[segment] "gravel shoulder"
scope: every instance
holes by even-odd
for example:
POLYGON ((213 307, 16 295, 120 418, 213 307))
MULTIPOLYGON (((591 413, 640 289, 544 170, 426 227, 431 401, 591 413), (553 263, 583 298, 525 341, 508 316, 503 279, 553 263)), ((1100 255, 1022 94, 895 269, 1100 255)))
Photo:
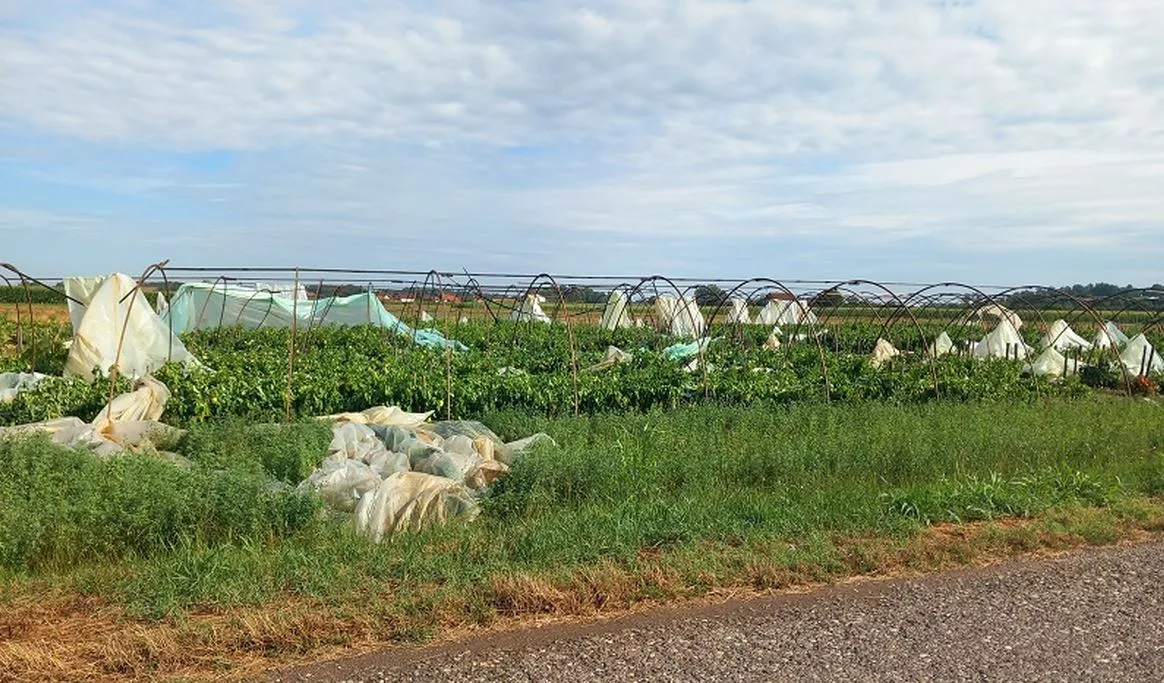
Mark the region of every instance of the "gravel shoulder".
POLYGON ((461 642, 425 647, 394 647, 359 657, 298 668, 273 677, 278 681, 672 681, 867 681, 983 680, 1002 681, 1159 681, 1164 673, 1164 541, 1083 551, 1052 558, 1017 560, 982 569, 964 569, 917 578, 854 582, 800 594, 787 594, 695 607, 658 610, 585 624, 559 624, 486 635, 461 642))

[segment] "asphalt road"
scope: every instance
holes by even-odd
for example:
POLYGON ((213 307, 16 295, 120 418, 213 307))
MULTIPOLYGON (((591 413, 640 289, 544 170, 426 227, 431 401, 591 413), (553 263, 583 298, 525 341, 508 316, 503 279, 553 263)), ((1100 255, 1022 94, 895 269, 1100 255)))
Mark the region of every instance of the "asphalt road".
POLYGON ((801 595, 774 596, 713 606, 648 613, 586 625, 561 625, 497 634, 451 645, 390 649, 356 658, 294 670, 276 678, 282 681, 692 681, 1164 681, 1164 542, 1147 544, 1086 551, 1050 559, 1017 561, 984 569, 958 571, 919 578, 848 584, 801 595))

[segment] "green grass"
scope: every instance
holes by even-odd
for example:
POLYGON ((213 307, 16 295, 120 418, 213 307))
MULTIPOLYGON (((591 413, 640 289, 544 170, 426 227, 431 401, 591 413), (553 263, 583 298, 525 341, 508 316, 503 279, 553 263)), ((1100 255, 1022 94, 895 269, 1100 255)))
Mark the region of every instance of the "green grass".
POLYGON ((103 460, 36 441, 0 443, 0 565, 10 578, 55 584, 120 601, 138 614, 159 615, 200 607, 255 605, 290 597, 317 599, 339 606, 384 600, 379 609, 408 614, 453 596, 485 614, 505 606, 494 590, 499 576, 530 575, 563 582, 611 565, 633 574, 646 558, 666 557, 681 584, 696 592, 760 562, 829 573, 843 562, 829 539, 862 536, 908 539, 927 523, 1038 515, 1053 510, 1116 504, 1160 494, 1164 488, 1164 458, 1156 451, 1164 434, 1159 405, 1122 400, 1086 400, 1033 404, 795 407, 784 409, 697 408, 642 415, 550 419, 500 412, 485 420, 507 439, 545 430, 561 445, 531 454, 483 500, 485 514, 474 524, 397 537, 377 546, 362 541, 289 487, 305 475, 323 451, 328 432, 317 425, 254 428, 231 423, 197 427, 180 446, 193 464, 183 469, 144 455, 103 460))

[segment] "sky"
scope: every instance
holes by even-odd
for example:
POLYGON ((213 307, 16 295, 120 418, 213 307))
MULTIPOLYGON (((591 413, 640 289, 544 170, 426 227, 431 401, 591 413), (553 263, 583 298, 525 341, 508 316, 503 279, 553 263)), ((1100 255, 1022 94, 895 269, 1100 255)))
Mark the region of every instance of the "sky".
POLYGON ((0 259, 42 276, 140 271, 164 257, 177 266, 300 266, 575 274, 900 280, 1053 285, 1097 281, 1144 285, 1164 280, 1164 3, 1159 0, 496 0, 204 0, 184 2, 137 0, 0 0, 0 259))

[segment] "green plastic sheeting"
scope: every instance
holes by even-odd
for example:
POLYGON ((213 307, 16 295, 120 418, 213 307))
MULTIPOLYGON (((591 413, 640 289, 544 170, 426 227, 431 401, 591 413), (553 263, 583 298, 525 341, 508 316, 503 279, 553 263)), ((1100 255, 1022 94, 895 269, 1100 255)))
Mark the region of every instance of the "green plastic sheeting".
POLYGON ((181 286, 161 316, 177 335, 195 330, 234 326, 246 328, 270 327, 289 328, 294 320, 300 328, 334 325, 356 326, 367 325, 381 327, 412 338, 417 344, 432 348, 468 350, 461 342, 447 339, 438 331, 431 329, 414 330, 386 310, 379 300, 370 292, 343 297, 331 297, 309 300, 295 299, 272 292, 257 291, 220 284, 190 283, 181 286))
POLYGON ((707 337, 700 338, 702 339, 687 343, 678 343, 665 348, 662 352, 665 357, 671 360, 678 361, 682 361, 698 355, 705 349, 711 340, 707 337))

